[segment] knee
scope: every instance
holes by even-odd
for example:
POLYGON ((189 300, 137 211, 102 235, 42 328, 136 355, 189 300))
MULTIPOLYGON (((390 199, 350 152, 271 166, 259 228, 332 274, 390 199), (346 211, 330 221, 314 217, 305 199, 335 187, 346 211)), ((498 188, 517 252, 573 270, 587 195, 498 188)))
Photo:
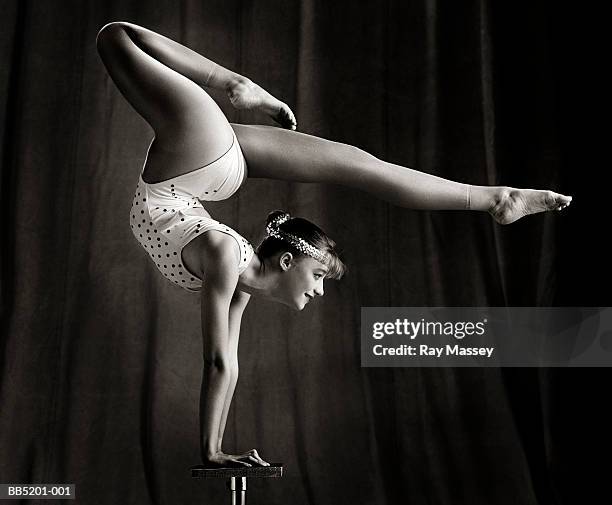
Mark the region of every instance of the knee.
POLYGON ((337 161, 336 171, 346 179, 344 182, 353 182, 356 174, 361 170, 365 170, 369 172, 376 164, 377 159, 372 155, 362 149, 349 144, 337 144, 335 149, 336 154, 334 159, 337 161))
POLYGON ((103 26, 99 31, 96 38, 96 46, 99 52, 104 51, 108 47, 118 43, 123 39, 121 38, 128 36, 126 29, 128 25, 124 22, 112 22, 103 26))
POLYGON ((349 144, 339 143, 337 148, 342 155, 343 159, 349 160, 354 163, 355 162, 363 160, 370 160, 374 156, 362 149, 353 145, 349 144))
POLYGON ((121 22, 111 22, 103 26, 98 32, 96 38, 96 44, 99 50, 101 45, 107 43, 108 39, 117 37, 117 32, 122 30, 121 22))

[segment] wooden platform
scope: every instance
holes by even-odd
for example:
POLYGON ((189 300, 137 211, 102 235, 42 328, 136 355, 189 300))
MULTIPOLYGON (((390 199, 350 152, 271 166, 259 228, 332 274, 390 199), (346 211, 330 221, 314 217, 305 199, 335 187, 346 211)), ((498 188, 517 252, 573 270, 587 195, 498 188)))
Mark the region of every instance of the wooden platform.
POLYGON ((282 477, 283 469, 282 463, 270 463, 269 467, 259 466, 231 468, 206 468, 202 465, 198 465, 190 468, 192 478, 202 478, 206 479, 240 477, 258 478, 267 477, 282 477))

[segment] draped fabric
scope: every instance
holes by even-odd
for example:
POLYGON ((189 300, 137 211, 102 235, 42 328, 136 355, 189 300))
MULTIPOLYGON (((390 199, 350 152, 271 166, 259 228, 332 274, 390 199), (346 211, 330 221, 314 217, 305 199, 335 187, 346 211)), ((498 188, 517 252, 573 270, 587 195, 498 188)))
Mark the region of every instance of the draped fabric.
MULTIPOLYGON (((571 71, 580 66, 580 54, 570 30, 573 14, 554 4, 477 1, 182 0, 4 1, 0 35, 1 185, 3 225, 1 255, 2 344, 0 350, 0 482, 76 483, 78 504, 219 503, 230 498, 221 482, 191 480, 187 467, 199 463, 198 406, 202 369, 199 297, 175 287, 160 276, 131 235, 128 218, 133 192, 152 132, 117 91, 96 54, 95 34, 107 21, 126 20, 153 29, 254 80, 294 108, 301 131, 356 145, 380 158, 470 184, 549 188, 575 197, 569 210, 530 217, 503 228, 484 213, 416 211, 395 207, 363 193, 340 187, 251 179, 231 201, 209 204, 211 215, 256 243, 261 239, 267 212, 280 208, 318 223, 340 246, 350 270, 344 280, 326 282, 326 296, 300 313, 254 298, 244 314, 239 350, 240 376, 224 439, 227 452, 257 448, 265 459, 286 464, 283 479, 249 480, 249 503, 336 504, 552 504, 595 503, 595 454, 607 454, 610 418, 600 409, 610 374, 604 369, 360 368, 360 306, 501 306, 610 305, 602 235, 605 192, 596 183, 604 168, 579 164, 571 145, 582 127, 568 118, 581 107, 571 71)), ((223 93, 211 92, 231 122, 268 122, 262 115, 234 111, 223 93)))

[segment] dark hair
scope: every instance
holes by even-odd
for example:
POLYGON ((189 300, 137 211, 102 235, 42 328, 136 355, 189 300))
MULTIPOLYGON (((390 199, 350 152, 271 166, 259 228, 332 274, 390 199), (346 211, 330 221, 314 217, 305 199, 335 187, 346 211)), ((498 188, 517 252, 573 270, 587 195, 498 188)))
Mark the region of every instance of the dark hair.
MULTIPOLYGON (((326 254, 328 259, 325 263, 329 270, 325 277, 339 279, 343 276, 347 269, 335 249, 336 243, 330 238, 317 226, 311 222, 305 219, 297 217, 291 217, 286 221, 279 225, 278 229, 283 232, 289 233, 304 240, 313 246, 326 254)), ((257 248, 256 252, 262 260, 269 258, 280 252, 284 252, 289 251, 297 257, 308 256, 284 240, 268 235, 264 239, 257 248)), ((266 227, 275 220, 288 213, 283 211, 277 210, 270 213, 267 218, 266 227)))

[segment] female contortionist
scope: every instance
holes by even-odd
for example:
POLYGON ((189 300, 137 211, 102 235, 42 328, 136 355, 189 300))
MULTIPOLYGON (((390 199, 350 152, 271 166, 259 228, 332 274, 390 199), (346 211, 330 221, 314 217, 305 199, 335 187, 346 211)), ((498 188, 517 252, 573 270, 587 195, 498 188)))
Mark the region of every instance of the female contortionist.
POLYGON ((237 353, 241 316, 251 296, 260 296, 301 310, 312 300, 324 294, 324 279, 341 277, 346 270, 331 239, 312 222, 277 211, 269 214, 266 225, 267 236, 254 252, 250 243, 233 229, 212 219, 202 202, 227 200, 250 178, 266 178, 290 181, 340 184, 366 191, 388 202, 407 208, 433 210, 449 209, 487 211, 500 224, 507 224, 529 214, 568 207, 572 198, 554 192, 496 186, 476 186, 455 182, 381 160, 355 147, 296 132, 297 123, 290 108, 250 80, 161 35, 127 22, 115 22, 102 27, 97 38, 97 48, 110 76, 125 98, 155 131, 136 189, 130 215, 131 231, 162 274, 178 286, 201 293, 204 370, 200 405, 202 462, 207 466, 268 465, 254 449, 241 454, 225 454, 222 449, 223 434, 238 375, 237 353), (224 91, 235 108, 262 111, 282 127, 230 124, 203 86, 224 91))

